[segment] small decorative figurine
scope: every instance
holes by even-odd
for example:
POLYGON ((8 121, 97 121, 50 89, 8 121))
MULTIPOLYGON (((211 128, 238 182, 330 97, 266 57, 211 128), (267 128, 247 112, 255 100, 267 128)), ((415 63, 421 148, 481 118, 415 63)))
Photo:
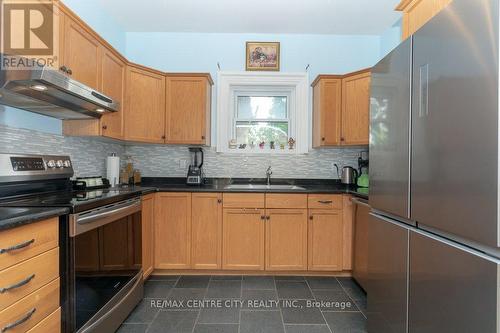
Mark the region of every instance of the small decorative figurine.
POLYGON ((236 140, 234 139, 233 139, 229 141, 229 148, 232 149, 236 149, 238 145, 236 140))
POLYGON ((275 148, 275 143, 276 142, 272 141, 270 143, 270 149, 274 150, 275 148))
POLYGON ((280 149, 283 150, 285 149, 285 144, 281 143, 280 144, 280 149))
POLYGON ((251 149, 254 149, 255 148, 255 144, 254 141, 252 141, 249 146, 250 146, 251 149))
POLYGON ((296 142, 293 138, 290 138, 288 141, 289 149, 294 149, 294 146, 296 142))
POLYGON ((241 149, 245 149, 247 145, 248 144, 240 144, 238 148, 241 149))
POLYGON ((264 149, 265 145, 265 141, 263 141, 259 143, 259 147, 260 149, 264 149))

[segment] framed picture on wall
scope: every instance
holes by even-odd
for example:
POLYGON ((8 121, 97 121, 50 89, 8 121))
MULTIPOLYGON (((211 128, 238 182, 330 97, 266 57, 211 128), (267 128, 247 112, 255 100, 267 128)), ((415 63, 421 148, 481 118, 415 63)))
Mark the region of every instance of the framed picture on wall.
POLYGON ((280 71, 280 42, 246 42, 246 71, 280 71))

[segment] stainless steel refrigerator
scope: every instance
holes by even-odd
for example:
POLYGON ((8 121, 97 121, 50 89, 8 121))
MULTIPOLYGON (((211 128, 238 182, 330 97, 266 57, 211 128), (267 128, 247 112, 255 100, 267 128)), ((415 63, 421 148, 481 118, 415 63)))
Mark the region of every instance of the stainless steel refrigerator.
POLYGON ((500 333, 500 167, 499 0, 454 0, 450 5, 374 67, 372 76, 370 162, 370 204, 372 211, 369 229, 368 333, 432 333, 463 332, 500 333))

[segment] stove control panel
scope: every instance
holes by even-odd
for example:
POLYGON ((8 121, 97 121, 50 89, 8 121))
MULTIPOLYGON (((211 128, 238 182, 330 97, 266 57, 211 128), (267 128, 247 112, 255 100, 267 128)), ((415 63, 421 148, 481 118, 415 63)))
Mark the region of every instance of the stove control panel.
POLYGON ((11 163, 14 171, 41 171, 45 170, 45 164, 43 160, 43 158, 25 157, 11 157, 11 163))
POLYGON ((0 182, 23 181, 54 179, 59 179, 63 178, 70 179, 73 175, 73 167, 69 156, 53 155, 10 154, 0 154, 0 182))

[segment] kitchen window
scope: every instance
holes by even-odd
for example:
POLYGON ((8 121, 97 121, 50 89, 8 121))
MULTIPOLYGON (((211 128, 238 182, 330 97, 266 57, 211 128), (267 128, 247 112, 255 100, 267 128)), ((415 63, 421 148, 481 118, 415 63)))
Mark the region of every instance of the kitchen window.
POLYGON ((233 135, 238 145, 257 145, 261 142, 265 142, 268 146, 273 141, 278 149, 280 144, 286 145, 293 132, 290 117, 290 96, 283 93, 270 94, 265 92, 259 93, 250 93, 237 93, 235 97, 233 135))
POLYGON ((306 153, 308 149, 308 114, 309 110, 307 97, 308 91, 308 79, 306 74, 247 73, 235 74, 219 73, 218 80, 217 127, 217 151, 226 153, 275 154, 289 154, 306 153), (292 149, 290 149, 289 142, 290 138, 295 142, 292 149))

